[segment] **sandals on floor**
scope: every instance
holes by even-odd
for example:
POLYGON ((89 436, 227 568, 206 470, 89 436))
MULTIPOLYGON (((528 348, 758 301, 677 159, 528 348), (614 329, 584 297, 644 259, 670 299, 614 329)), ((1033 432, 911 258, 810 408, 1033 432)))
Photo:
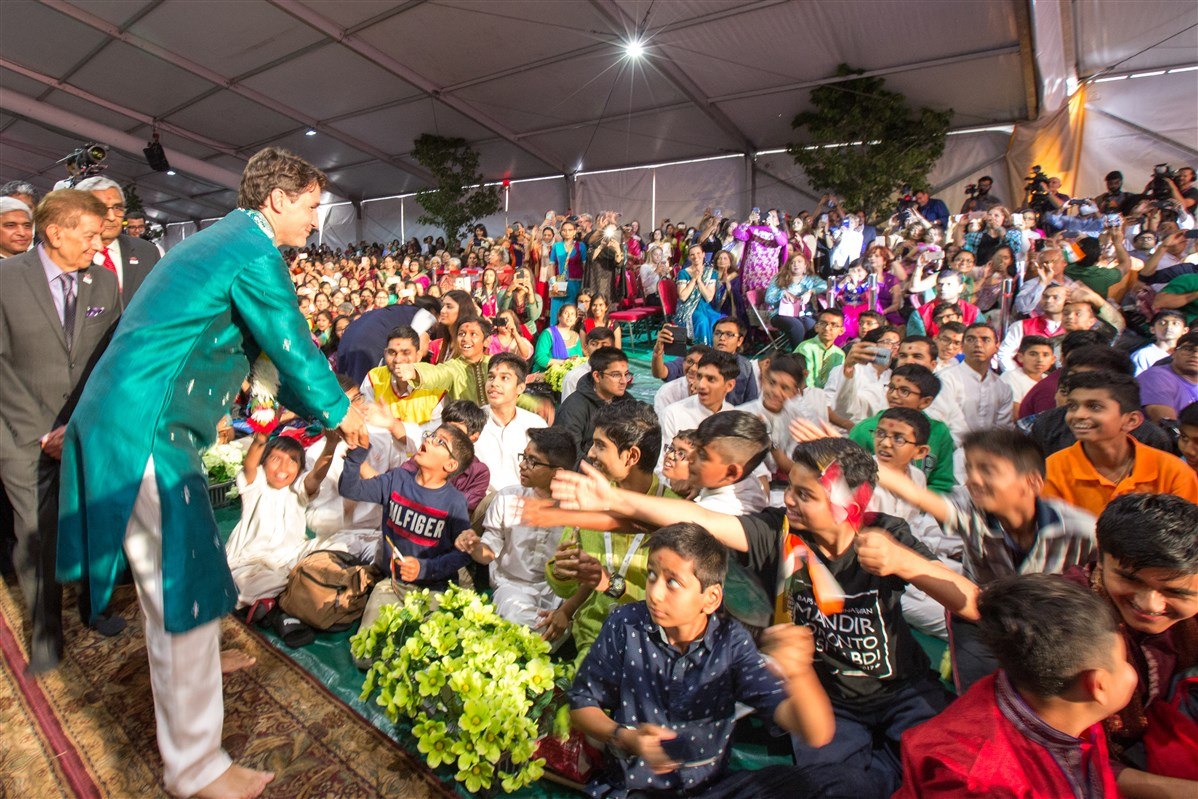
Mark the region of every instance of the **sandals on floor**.
POLYGON ((289 648, 297 648, 307 646, 315 641, 315 630, 297 618, 286 615, 276 606, 270 613, 269 623, 275 632, 289 648))
POLYGON ((262 623, 275 607, 277 601, 273 598, 264 598, 256 601, 248 607, 245 617, 246 624, 253 624, 262 623))

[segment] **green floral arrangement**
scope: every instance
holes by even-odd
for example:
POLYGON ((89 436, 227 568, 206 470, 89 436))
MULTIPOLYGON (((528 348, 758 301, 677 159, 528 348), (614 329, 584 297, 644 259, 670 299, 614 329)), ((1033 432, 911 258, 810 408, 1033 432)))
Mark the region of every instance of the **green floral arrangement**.
MULTIPOLYGON (((208 481, 210 485, 216 485, 233 481, 240 470, 245 456, 245 450, 239 446, 232 444, 215 444, 204 452, 202 456, 202 462, 207 472, 208 481)), ((233 486, 230 490, 229 497, 236 496, 237 487, 233 486)))
POLYGON ((553 364, 548 367, 544 373, 544 380, 556 393, 561 394, 563 383, 566 374, 576 366, 588 360, 581 356, 575 356, 553 364))
POLYGON ((377 703, 394 724, 403 719, 411 723, 418 749, 430 767, 448 766, 471 794, 493 795, 499 787, 507 794, 541 779, 546 761, 535 757, 539 740, 552 733, 563 738, 568 731, 568 706, 563 699, 573 668, 550 661, 548 643, 530 629, 499 617, 491 601, 470 590, 453 585, 440 596, 425 589, 408 593, 403 602, 383 607, 374 626, 359 631, 350 641, 354 657, 373 659, 360 696, 364 701, 377 691, 377 703))

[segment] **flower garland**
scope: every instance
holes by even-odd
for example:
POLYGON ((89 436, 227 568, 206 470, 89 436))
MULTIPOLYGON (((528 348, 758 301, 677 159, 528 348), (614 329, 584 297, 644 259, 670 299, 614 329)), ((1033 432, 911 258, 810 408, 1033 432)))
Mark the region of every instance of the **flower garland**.
POLYGON ((552 732, 563 737, 568 730, 568 706, 564 700, 572 669, 549 660, 549 645, 530 629, 499 617, 489 599, 453 584, 440 596, 425 589, 408 593, 402 603, 384 606, 374 626, 359 631, 350 641, 354 657, 374 659, 365 679, 361 699, 366 700, 377 691, 377 701, 391 721, 409 720, 418 747, 430 767, 448 766, 471 794, 515 791, 541 778, 546 760, 535 757, 538 741, 552 732))
POLYGON ((559 394, 561 393, 564 379, 567 373, 576 366, 588 360, 581 356, 575 356, 553 364, 548 367, 544 373, 544 380, 553 390, 559 394))
POLYGON ((265 354, 259 354, 251 369, 247 421, 253 432, 269 435, 278 424, 277 413, 278 403, 276 398, 279 390, 280 379, 278 369, 265 354))

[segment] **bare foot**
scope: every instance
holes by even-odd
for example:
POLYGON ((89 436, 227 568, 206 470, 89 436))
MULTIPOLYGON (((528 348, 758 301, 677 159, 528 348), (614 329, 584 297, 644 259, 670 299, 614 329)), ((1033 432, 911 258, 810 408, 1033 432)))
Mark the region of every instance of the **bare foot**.
POLYGON ((252 666, 256 663, 256 659, 252 657, 240 650, 224 650, 220 652, 221 674, 228 674, 252 666))
POLYGON ((252 770, 233 764, 217 779, 195 794, 196 799, 253 799, 261 794, 267 784, 274 779, 275 773, 252 770))

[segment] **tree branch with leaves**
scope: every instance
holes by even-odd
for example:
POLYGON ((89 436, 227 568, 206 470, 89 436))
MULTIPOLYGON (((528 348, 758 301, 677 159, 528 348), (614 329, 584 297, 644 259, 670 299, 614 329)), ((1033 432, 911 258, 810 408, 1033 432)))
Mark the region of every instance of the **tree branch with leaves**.
POLYGON ((435 226, 443 230, 449 242, 460 242, 468 229, 478 220, 497 212, 501 206, 499 186, 485 186, 483 176, 479 168, 479 155, 465 139, 423 134, 415 140, 412 156, 419 164, 432 173, 435 179, 434 187, 417 193, 415 198, 425 212, 419 218, 420 223, 435 226))

